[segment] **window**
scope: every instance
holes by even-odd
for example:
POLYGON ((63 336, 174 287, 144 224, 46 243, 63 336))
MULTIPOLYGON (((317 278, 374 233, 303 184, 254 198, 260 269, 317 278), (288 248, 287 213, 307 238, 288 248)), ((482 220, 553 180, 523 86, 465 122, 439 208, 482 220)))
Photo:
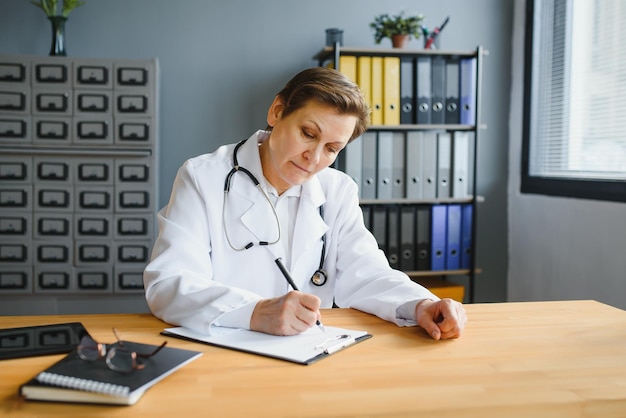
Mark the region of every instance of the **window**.
POLYGON ((523 139, 522 162, 522 193, 533 193, 581 198, 626 202, 626 2, 622 0, 527 0, 523 139))

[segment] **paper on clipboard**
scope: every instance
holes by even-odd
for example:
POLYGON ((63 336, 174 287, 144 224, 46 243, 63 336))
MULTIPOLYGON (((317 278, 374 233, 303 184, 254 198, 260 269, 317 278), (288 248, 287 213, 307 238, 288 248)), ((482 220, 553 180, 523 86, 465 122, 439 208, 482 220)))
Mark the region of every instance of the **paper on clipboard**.
POLYGON ((165 328, 160 334, 193 341, 288 361, 300 364, 308 365, 371 337, 366 331, 358 331, 326 326, 326 333, 322 332, 319 328, 313 327, 298 335, 292 336, 277 336, 249 330, 227 328, 222 330, 220 326, 210 335, 201 334, 184 327, 165 328))

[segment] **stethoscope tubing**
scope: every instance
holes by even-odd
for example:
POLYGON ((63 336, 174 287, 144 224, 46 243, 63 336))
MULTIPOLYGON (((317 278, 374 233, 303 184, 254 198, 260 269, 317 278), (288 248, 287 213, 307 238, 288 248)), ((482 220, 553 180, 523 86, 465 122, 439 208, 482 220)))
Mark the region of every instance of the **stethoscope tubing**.
MULTIPOLYGON (((236 145, 233 152, 233 167, 226 176, 224 184, 224 195, 222 211, 222 223, 226 239, 230 247, 235 251, 244 251, 251 248, 255 245, 252 241, 241 247, 235 247, 231 241, 228 231, 225 218, 228 196, 231 186, 233 176, 238 172, 244 173, 253 183, 260 192, 271 207, 277 225, 278 235, 276 239, 272 241, 259 241, 257 245, 266 247, 278 243, 281 237, 281 231, 279 219, 274 205, 256 177, 247 169, 239 165, 237 155, 239 149, 247 140, 243 140, 236 145)), ((320 261, 318 269, 314 272, 310 280, 316 286, 323 286, 326 282, 328 277, 323 267, 326 249, 326 240, 325 233, 322 237, 322 245, 320 261)), ((289 277, 289 274, 285 275, 283 263, 276 263, 285 277, 289 277)), ((319 209, 321 218, 325 217, 324 216, 323 204, 319 209)))

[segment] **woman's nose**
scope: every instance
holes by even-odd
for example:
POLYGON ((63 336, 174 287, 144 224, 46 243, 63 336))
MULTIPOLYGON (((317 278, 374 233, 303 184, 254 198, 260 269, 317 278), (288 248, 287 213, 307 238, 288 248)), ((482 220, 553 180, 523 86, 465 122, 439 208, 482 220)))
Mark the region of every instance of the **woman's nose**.
POLYGON ((318 164, 320 160, 321 156, 321 147, 311 147, 311 148, 305 151, 305 158, 309 161, 315 164, 318 164))

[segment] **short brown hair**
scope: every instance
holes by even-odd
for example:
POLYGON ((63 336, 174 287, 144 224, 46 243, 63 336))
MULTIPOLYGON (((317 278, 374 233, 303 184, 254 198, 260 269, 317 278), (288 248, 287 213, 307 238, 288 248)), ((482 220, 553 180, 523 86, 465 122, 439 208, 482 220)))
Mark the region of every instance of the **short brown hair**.
POLYGON ((339 71, 324 67, 312 67, 298 73, 275 95, 280 98, 283 104, 283 116, 286 116, 303 107, 311 100, 333 107, 341 114, 346 114, 356 116, 357 120, 354 131, 349 141, 358 137, 365 132, 369 123, 370 110, 366 100, 358 85, 339 71))

